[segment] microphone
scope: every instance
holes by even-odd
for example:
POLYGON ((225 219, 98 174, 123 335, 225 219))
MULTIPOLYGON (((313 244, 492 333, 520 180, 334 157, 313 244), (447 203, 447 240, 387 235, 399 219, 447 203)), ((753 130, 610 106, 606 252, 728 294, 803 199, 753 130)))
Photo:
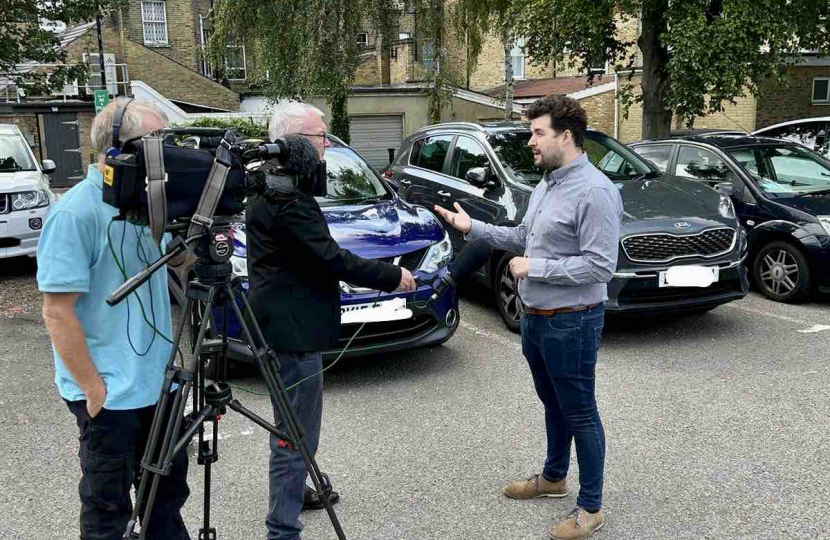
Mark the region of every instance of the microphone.
POLYGON ((447 290, 450 286, 455 287, 458 281, 469 277, 489 260, 492 254, 493 248, 485 239, 481 238, 468 242, 460 251, 455 259, 449 266, 449 270, 445 275, 441 277, 437 285, 433 287, 434 291, 428 300, 427 305, 433 302, 447 290))
POLYGON ((303 136, 295 135, 289 135, 270 143, 262 143, 256 147, 258 157, 264 160, 278 158, 286 173, 300 175, 309 175, 317 169, 320 163, 319 153, 310 141, 303 136))

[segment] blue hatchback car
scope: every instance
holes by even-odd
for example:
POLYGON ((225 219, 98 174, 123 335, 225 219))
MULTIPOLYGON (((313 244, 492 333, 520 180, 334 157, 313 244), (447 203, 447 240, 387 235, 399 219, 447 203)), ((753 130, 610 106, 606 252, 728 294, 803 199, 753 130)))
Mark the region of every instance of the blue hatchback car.
MULTIPOLYGON (((328 194, 317 198, 328 223, 332 235, 342 247, 363 258, 383 260, 409 269, 420 282, 432 284, 447 272, 447 266, 453 256, 451 240, 436 217, 426 208, 404 202, 359 154, 335 137, 330 136, 332 146, 326 150, 328 194)), ((341 282, 342 335, 337 349, 323 351, 324 362, 332 362, 351 339, 345 358, 444 343, 453 335, 459 324, 458 299, 455 289, 449 288, 433 302, 424 305, 433 292, 432 285, 420 285, 414 293, 382 293, 341 282), (411 315, 403 319, 401 313, 410 313, 404 309, 411 311, 411 315)), ((240 286, 248 292, 245 224, 236 222, 233 226, 234 240, 234 254, 231 261, 235 275, 241 278, 240 286)), ((229 356, 233 361, 253 362, 252 353, 241 340, 241 329, 235 317, 228 320, 229 356)), ((217 328, 222 328, 221 310, 217 308, 214 313, 217 328)), ((201 317, 195 313, 191 321, 197 328, 201 317)), ((211 337, 219 337, 216 332, 210 331, 211 337)))

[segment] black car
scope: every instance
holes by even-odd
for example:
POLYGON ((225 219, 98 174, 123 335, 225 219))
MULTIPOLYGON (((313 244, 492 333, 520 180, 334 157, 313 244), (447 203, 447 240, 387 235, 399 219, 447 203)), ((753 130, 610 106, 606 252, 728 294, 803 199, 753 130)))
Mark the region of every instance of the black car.
MULTIPOLYGON (((708 310, 746 295, 748 284, 742 262, 745 255, 745 231, 738 225, 730 199, 701 183, 666 176, 619 142, 598 131, 589 130, 584 146, 589 158, 619 187, 625 206, 617 271, 609 287, 608 312, 616 314, 671 313, 708 310), (712 283, 707 287, 691 286, 674 278, 682 271, 669 269, 683 266, 702 266, 712 273, 712 283)), ((456 201, 475 219, 498 225, 517 225, 523 219, 531 193, 544 174, 534 165, 532 153, 527 145, 532 133, 528 123, 472 123, 457 122, 427 126, 407 139, 385 175, 392 183, 397 184, 401 197, 413 204, 452 206, 456 201)), ((520 313, 515 281, 509 271, 507 263, 515 254, 497 251, 476 277, 494 289, 497 308, 510 329, 518 330, 520 313)), ((465 242, 453 227, 448 227, 456 254, 465 242)))
POLYGON ((732 198, 740 221, 749 232, 749 268, 757 288, 769 298, 784 302, 796 302, 804 299, 815 289, 830 290, 830 162, 811 150, 795 142, 756 136, 718 134, 643 141, 629 145, 638 153, 659 166, 661 170, 711 186, 732 198))

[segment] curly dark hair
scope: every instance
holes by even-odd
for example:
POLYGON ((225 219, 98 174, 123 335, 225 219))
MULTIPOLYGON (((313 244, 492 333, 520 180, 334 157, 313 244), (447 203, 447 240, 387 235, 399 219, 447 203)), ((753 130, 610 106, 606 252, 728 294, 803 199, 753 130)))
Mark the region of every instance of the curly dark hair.
POLYGON ((566 130, 570 130, 573 136, 575 144, 578 148, 582 148, 583 143, 587 129, 587 115, 585 111, 575 99, 559 94, 551 94, 532 103, 525 113, 531 121, 549 113, 551 120, 551 126, 557 133, 566 130))

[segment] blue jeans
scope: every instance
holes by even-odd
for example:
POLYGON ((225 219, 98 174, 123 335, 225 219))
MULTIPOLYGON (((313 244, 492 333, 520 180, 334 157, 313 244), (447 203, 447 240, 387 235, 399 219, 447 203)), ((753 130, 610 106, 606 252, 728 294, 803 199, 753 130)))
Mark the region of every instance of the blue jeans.
MULTIPOLYGON (((299 518, 302 509, 305 481, 307 474, 304 462, 298 450, 286 448, 276 436, 271 433, 270 438, 269 500, 269 512, 266 519, 267 535, 268 540, 299 540, 302 527, 299 518)), ((290 399, 305 433, 305 441, 312 456, 316 453, 319 441, 322 413, 322 397, 323 379, 321 374, 304 382, 289 392, 290 399)), ((277 352, 281 368, 280 374, 286 387, 322 370, 321 353, 295 353, 277 352)), ((275 409, 275 420, 277 427, 285 431, 284 424, 275 409)))
POLYGON ((566 477, 569 468, 571 442, 575 442, 579 470, 580 490, 576 503, 580 507, 593 510, 601 508, 605 449, 605 433, 598 413, 595 395, 595 370, 604 322, 604 306, 601 304, 593 309, 550 316, 526 315, 521 320, 522 349, 530 368, 538 397, 544 405, 547 436, 547 456, 542 475, 549 480, 557 480, 566 477))

